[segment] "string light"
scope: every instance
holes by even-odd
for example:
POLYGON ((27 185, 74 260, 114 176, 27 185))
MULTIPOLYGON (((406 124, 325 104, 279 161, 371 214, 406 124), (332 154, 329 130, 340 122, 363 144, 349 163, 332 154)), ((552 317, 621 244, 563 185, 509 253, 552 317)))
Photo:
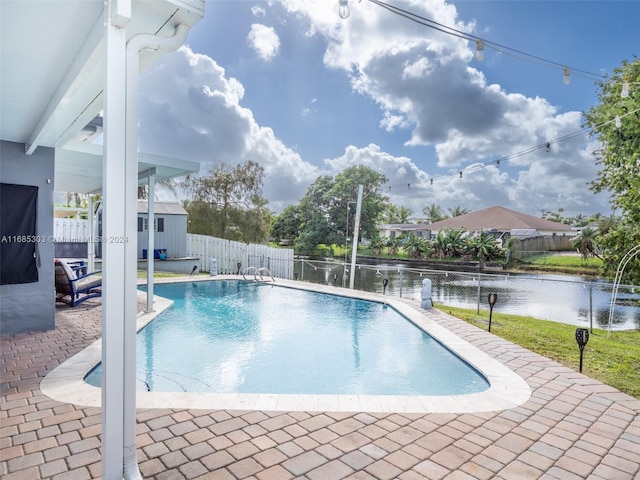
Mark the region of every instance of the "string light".
MULTIPOLYGON (((527 155, 544 148, 547 152, 551 152, 551 145, 566 141, 589 133, 597 130, 607 125, 613 124, 617 125, 617 121, 629 115, 640 115, 640 108, 629 112, 625 111, 622 115, 597 125, 590 129, 583 129, 575 131, 561 137, 530 147, 525 150, 493 160, 473 165, 463 170, 468 173, 477 170, 486 168, 494 165, 498 167, 502 161, 506 161, 527 155)), ((434 185, 434 180, 438 180, 452 177, 455 175, 462 177, 462 171, 455 171, 451 173, 435 176, 429 178, 429 185, 434 185)), ((413 185, 425 185, 427 181, 415 183, 413 185)), ((388 190, 391 191, 391 185, 388 190)), ((395 187, 399 187, 398 183, 395 187)))
POLYGON ((621 98, 627 98, 629 95, 629 84, 628 82, 624 82, 623 85, 621 92, 621 98))
MULTIPOLYGON (((426 27, 466 40, 476 42, 476 55, 478 55, 478 50, 483 53, 484 47, 489 47, 503 54, 512 56, 517 59, 539 64, 543 66, 562 69, 565 72, 571 72, 586 78, 602 80, 607 78, 605 75, 590 72, 573 67, 570 69, 566 65, 518 50, 456 29, 419 15, 392 5, 386 3, 380 0, 368 0, 371 2, 393 13, 426 27)), ((477 56, 476 60, 481 61, 477 56)))
POLYGON ((345 20, 346 19, 350 16, 350 10, 348 4, 348 0, 339 0, 339 8, 338 12, 341 19, 345 20))
POLYGON ((566 66, 563 69, 563 82, 565 85, 569 85, 571 81, 570 74, 570 68, 566 66))
POLYGON ((621 126, 621 119, 619 116, 615 118, 615 126, 618 128, 622 127, 621 126))
POLYGON ((482 62, 484 59, 484 41, 481 39, 476 39, 476 47, 475 58, 478 62, 482 62))

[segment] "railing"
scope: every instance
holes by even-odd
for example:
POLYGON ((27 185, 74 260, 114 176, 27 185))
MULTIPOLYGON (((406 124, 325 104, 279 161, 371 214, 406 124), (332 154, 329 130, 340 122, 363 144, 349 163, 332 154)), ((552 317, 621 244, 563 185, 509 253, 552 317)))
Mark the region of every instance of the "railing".
POLYGON ((268 275, 271 279, 272 282, 275 282, 275 279, 271 273, 268 269, 264 267, 259 267, 252 266, 244 269, 242 273, 243 279, 247 280, 246 275, 253 275, 253 280, 257 282, 260 281, 267 281, 264 279, 264 275, 268 275))
MULTIPOLYGON (((423 280, 428 277, 432 284, 432 299, 435 304, 478 310, 489 310, 488 293, 497 293, 497 301, 494 311, 565 323, 583 327, 608 329, 610 307, 614 285, 602 280, 586 280, 576 276, 492 273, 414 268, 406 264, 357 264, 354 272, 356 289, 370 291, 419 300, 423 280)), ((341 287, 347 285, 350 274, 350 265, 336 261, 314 261, 305 259, 295 261, 294 276, 298 280, 341 287)), ((640 288, 632 285, 620 285, 612 326, 614 330, 640 329, 640 288)))

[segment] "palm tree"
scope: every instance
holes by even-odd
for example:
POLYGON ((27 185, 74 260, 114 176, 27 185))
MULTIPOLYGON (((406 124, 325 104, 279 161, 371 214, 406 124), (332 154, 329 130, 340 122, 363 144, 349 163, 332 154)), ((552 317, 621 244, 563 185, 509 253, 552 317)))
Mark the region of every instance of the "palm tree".
POLYGON ((382 250, 385 245, 385 239, 379 236, 379 235, 376 230, 376 232, 375 236, 371 239, 369 246, 370 249, 374 251, 379 256, 382 252, 382 250))
POLYGON ((412 258, 419 258, 426 255, 429 250, 429 242, 423 237, 417 235, 413 233, 410 233, 405 241, 404 248, 408 255, 412 258))
POLYGON ((467 231, 463 228, 458 229, 451 228, 439 230, 435 238, 432 243, 434 252, 435 255, 439 257, 453 257, 462 254, 466 247, 466 241, 467 231))
POLYGON ((444 215, 441 207, 435 204, 431 204, 423 209, 423 213, 425 216, 428 223, 434 223, 446 219, 446 215, 444 215))
POLYGON ((401 242, 400 238, 396 237, 387 237, 385 241, 385 245, 387 249, 389 255, 393 255, 396 253, 402 242, 401 242))
POLYGON ((410 223, 409 220, 413 213, 412 210, 406 207, 402 206, 399 207, 392 204, 388 204, 382 213, 380 218, 383 223, 396 224, 405 224, 410 223))
POLYGON ((619 222, 619 218, 612 215, 608 217, 606 216, 601 216, 597 218, 597 230, 599 235, 604 235, 617 226, 619 222))
POLYGON ((455 217, 464 215, 470 212, 469 211, 468 209, 461 208, 460 206, 456 206, 453 208, 449 208, 448 210, 451 215, 451 217, 455 217))
POLYGON ((497 245, 495 238, 493 235, 481 231, 472 237, 471 238, 468 245, 470 253, 479 260, 479 269, 484 269, 485 262, 499 257, 504 256, 503 250, 497 245))
POLYGON ((586 259, 594 256, 598 258, 602 258, 596 253, 597 247, 596 239, 597 237, 597 231, 589 227, 584 227, 572 241, 573 246, 577 248, 581 255, 582 259, 586 259))
POLYGON ((449 229, 445 229, 445 234, 446 256, 451 257, 457 256, 465 252, 466 246, 466 239, 468 232, 463 228, 457 229, 451 228, 449 229))
POLYGON ((402 206, 400 206, 397 210, 398 219, 398 223, 403 224, 405 224, 410 223, 410 219, 413 214, 412 210, 406 207, 402 206))

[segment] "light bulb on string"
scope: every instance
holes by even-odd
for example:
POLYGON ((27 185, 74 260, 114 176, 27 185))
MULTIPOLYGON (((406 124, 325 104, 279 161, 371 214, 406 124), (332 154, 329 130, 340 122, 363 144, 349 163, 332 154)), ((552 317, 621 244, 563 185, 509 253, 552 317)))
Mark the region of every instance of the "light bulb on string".
POLYGON ((620 117, 616 117, 615 120, 615 126, 618 128, 622 127, 621 126, 621 121, 620 117))
POLYGON ((475 58, 478 62, 482 62, 484 59, 484 41, 481 39, 476 39, 476 47, 475 58))
POLYGON ((348 4, 348 0, 339 0, 339 12, 338 12, 341 19, 347 19, 350 15, 350 10, 348 4))
POLYGON ((566 85, 570 84, 571 80, 570 75, 570 68, 565 66, 563 69, 563 83, 566 85))
POLYGON ((624 82, 623 85, 621 92, 621 98, 625 98, 629 97, 629 84, 628 82, 624 82))

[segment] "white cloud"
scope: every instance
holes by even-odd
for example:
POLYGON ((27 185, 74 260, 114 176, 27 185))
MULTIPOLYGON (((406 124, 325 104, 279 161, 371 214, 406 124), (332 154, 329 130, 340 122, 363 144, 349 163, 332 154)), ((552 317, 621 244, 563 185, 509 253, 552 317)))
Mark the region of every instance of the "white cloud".
MULTIPOLYGON (((406 133, 406 145, 434 147, 439 167, 455 171, 522 151, 581 129, 579 112, 559 113, 557 108, 542 98, 530 98, 520 94, 507 92, 499 85, 488 83, 483 73, 471 64, 475 47, 465 40, 416 24, 368 2, 350 2, 351 16, 345 22, 322 2, 281 1, 284 8, 307 20, 309 34, 322 35, 327 43, 324 59, 326 67, 345 70, 355 91, 370 98, 379 105, 381 112, 380 127, 389 132, 406 133)), ((440 180, 437 196, 427 189, 421 193, 431 198, 421 203, 450 204, 473 208, 501 203, 530 210, 533 204, 577 209, 591 206, 594 211, 605 211, 603 196, 597 198, 586 185, 595 176, 596 170, 585 135, 579 141, 559 143, 549 156, 542 152, 521 156, 503 163, 503 173, 494 168, 483 168, 461 179, 453 177, 440 180)), ((442 0, 399 0, 398 6, 462 31, 472 32, 476 25, 460 21, 455 6, 442 0)), ((415 203, 413 192, 397 196, 415 203)))
MULTIPOLYGON (((327 2, 288 1, 281 4, 307 25, 308 35, 322 34, 327 43, 323 61, 327 67, 347 71, 353 90, 374 100, 380 107, 380 128, 395 133, 406 132, 406 145, 427 145, 434 150, 439 168, 453 173, 447 176, 419 159, 389 154, 376 144, 345 146, 344 154, 326 160, 320 168, 311 164, 277 138, 270 126, 258 125, 251 111, 241 105, 245 87, 208 56, 196 54, 187 47, 162 57, 141 79, 140 110, 141 150, 204 162, 233 164, 252 159, 265 167, 265 192, 270 208, 278 212, 287 205, 298 202, 310 184, 321 174, 334 175, 350 165, 364 164, 390 178, 386 193, 394 204, 410 207, 418 217, 425 206, 434 202, 446 209, 458 206, 475 210, 493 205, 503 205, 533 214, 543 208, 588 213, 607 210, 604 195, 596 198, 586 185, 598 172, 590 152, 595 148, 585 136, 552 145, 550 153, 542 150, 495 164, 482 164, 580 130, 580 112, 561 113, 545 99, 507 92, 498 85, 488 84, 483 74, 469 65, 474 52, 466 42, 414 24, 389 13, 368 2, 350 2, 352 12, 348 21, 339 20, 336 8, 329 8, 327 2), (465 170, 462 178, 456 173, 465 170)), ((440 1, 411 0, 401 6, 462 30, 470 30, 474 25, 460 23, 454 6, 440 1)), ((278 53, 280 41, 274 29, 254 23, 248 41, 262 59, 268 60, 278 53)), ((315 98, 302 110, 302 115, 313 113, 317 106, 315 98)))
POLYGON ((266 12, 264 8, 261 6, 256 6, 258 5, 251 7, 251 11, 254 17, 264 17, 266 16, 266 12))
POLYGON ((278 53, 280 46, 280 41, 279 37, 273 28, 260 24, 252 24, 251 29, 247 37, 247 42, 249 46, 253 48, 259 58, 265 61, 271 61, 278 53))
POLYGON ((194 53, 186 46, 176 52, 165 55, 140 77, 139 139, 141 151, 177 158, 201 162, 205 174, 211 164, 235 165, 250 159, 257 162, 265 169, 264 194, 270 201, 269 207, 278 212, 287 205, 298 201, 319 174, 317 168, 301 159, 298 154, 283 144, 275 135, 272 129, 258 125, 251 111, 240 105, 245 89, 236 79, 225 77, 225 70, 208 56, 194 53))

